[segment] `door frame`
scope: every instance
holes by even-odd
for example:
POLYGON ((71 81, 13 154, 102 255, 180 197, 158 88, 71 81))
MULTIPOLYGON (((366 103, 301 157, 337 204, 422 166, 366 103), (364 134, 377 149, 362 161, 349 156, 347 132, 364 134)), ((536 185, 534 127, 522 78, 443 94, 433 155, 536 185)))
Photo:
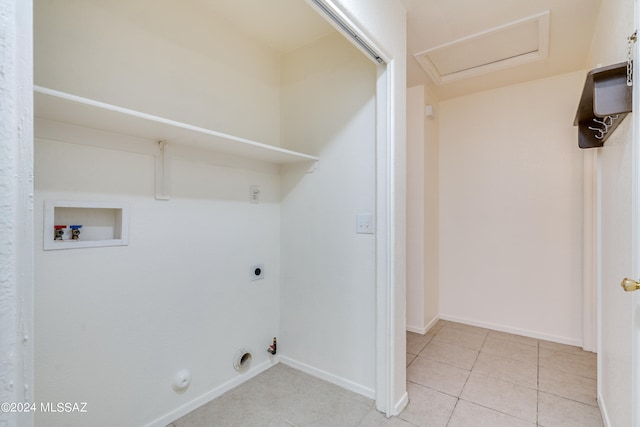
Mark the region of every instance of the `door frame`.
MULTIPOLYGON (((631 134, 631 151, 632 161, 636 163, 632 168, 631 185, 632 189, 631 210, 631 255, 632 264, 631 271, 626 272, 627 277, 638 279, 640 275, 640 212, 640 67, 638 62, 640 58, 640 42, 633 45, 632 56, 634 60, 633 69, 634 82, 632 91, 631 134)), ((602 309, 601 305, 603 286, 611 286, 602 282, 602 270, 600 266, 602 261, 601 232, 601 226, 600 222, 602 202, 601 198, 602 192, 600 177, 600 163, 599 157, 588 166, 593 169, 593 180, 596 184, 593 212, 597 219, 594 234, 596 238, 593 250, 595 254, 597 279, 597 337, 597 350, 598 356, 597 369, 598 375, 597 392, 600 409, 605 427, 616 427, 611 425, 607 412, 606 403, 600 400, 603 394, 601 380, 603 371, 602 348, 602 309)), ((631 336, 630 334, 631 367, 629 367, 632 385, 631 395, 627 396, 631 410, 631 427, 640 427, 640 405, 636 404, 640 395, 640 292, 633 292, 624 296, 631 299, 631 336)), ((633 19, 635 30, 640 24, 640 13, 639 0, 633 0, 633 19)), ((585 215, 585 228, 588 225, 585 215)), ((617 292, 624 292, 620 287, 617 292)), ((585 169, 585 179, 587 175, 587 169, 585 169)), ((585 275, 585 290, 587 280, 585 275)), ((585 306, 585 313, 589 307, 585 306)))
MULTIPOLYGON (((636 42, 633 47, 632 57, 634 61, 633 68, 632 121, 633 159, 637 162, 633 170, 633 208, 632 215, 634 219, 632 223, 632 247, 633 271, 629 273, 636 279, 640 276, 640 223, 640 64, 638 64, 640 57, 640 43, 636 42)), ((640 294, 640 290, 627 295, 633 299, 631 303, 632 309, 631 317, 632 325, 632 352, 631 356, 632 364, 631 370, 632 386, 631 406, 632 410, 632 426, 640 427, 640 407, 637 403, 640 398, 640 355, 640 294)), ((634 28, 637 32, 640 24, 640 13, 639 0, 633 0, 634 28)))
POLYGON ((593 149, 583 151, 583 224, 583 319, 582 348, 586 351, 596 352, 598 348, 598 280, 599 276, 598 235, 599 202, 598 197, 598 152, 593 149))
POLYGON ((406 391, 406 352, 405 249, 406 185, 405 166, 406 160, 405 143, 396 139, 397 124, 395 119, 399 108, 407 108, 397 104, 396 75, 400 67, 397 60, 369 37, 366 31, 344 13, 335 0, 321 0, 322 7, 339 18, 342 24, 337 24, 311 0, 306 0, 319 14, 376 64, 377 68, 376 103, 376 243, 376 299, 375 394, 376 408, 388 416, 397 416, 408 405, 408 395, 406 391), (371 51, 362 47, 356 39, 363 41, 383 62, 373 59, 371 51))

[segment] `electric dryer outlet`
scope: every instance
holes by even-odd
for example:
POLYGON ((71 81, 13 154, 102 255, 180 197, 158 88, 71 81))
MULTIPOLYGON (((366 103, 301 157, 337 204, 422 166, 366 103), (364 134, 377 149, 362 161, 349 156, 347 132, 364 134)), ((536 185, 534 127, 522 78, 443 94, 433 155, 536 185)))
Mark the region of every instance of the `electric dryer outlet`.
POLYGON ((257 264, 250 267, 250 277, 252 281, 259 280, 264 278, 264 265, 262 264, 257 264))

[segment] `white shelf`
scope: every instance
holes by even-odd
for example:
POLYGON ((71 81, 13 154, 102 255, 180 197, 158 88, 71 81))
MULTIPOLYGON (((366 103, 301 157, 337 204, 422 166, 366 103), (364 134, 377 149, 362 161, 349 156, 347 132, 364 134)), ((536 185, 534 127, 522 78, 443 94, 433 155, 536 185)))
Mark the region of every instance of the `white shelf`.
POLYGON ((120 107, 38 86, 34 86, 34 103, 35 117, 142 138, 171 143, 183 144, 234 155, 280 164, 307 162, 316 162, 320 158, 309 155, 249 140, 231 135, 120 107))

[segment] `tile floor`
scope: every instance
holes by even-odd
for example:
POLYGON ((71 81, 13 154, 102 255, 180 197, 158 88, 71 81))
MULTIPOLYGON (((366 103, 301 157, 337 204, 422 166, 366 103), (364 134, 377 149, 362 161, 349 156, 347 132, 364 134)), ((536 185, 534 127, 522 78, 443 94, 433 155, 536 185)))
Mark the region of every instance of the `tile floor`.
POLYGON ((411 402, 399 417, 416 426, 433 427, 599 427, 603 425, 596 399, 596 355, 574 347, 440 320, 426 335, 407 333, 407 387, 411 402))
POLYGON ((603 426, 596 401, 596 356, 578 348, 444 321, 440 321, 425 335, 407 333, 407 386, 410 402, 400 416, 388 419, 375 410, 373 401, 281 364, 277 365, 168 426, 179 427, 422 427, 597 427, 603 426))

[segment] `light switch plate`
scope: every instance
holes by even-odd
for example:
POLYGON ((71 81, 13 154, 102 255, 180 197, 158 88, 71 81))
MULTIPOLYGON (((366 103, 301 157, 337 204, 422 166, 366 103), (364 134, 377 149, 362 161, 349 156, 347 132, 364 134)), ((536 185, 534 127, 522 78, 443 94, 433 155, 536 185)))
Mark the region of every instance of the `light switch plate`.
POLYGON ((374 215, 369 213, 361 213, 356 215, 356 234, 375 234, 375 226, 374 215))

